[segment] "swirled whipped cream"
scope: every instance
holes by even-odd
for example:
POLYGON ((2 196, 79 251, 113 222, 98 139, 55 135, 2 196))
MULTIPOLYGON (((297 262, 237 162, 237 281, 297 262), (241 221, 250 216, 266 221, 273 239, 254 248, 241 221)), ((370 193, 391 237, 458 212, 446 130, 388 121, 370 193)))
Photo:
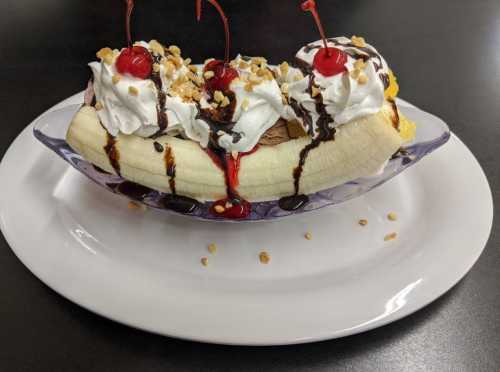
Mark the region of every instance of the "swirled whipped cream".
POLYGON ((172 129, 182 118, 185 108, 179 109, 180 104, 175 102, 166 104, 170 100, 166 96, 164 108, 160 103, 160 96, 167 93, 174 83, 188 74, 189 70, 176 47, 165 48, 154 40, 149 43, 143 42, 138 42, 133 45, 144 47, 151 53, 154 62, 152 78, 143 79, 127 74, 121 74, 117 71, 116 62, 121 51, 103 48, 98 54, 101 62, 93 62, 89 64, 93 74, 93 87, 97 103, 98 115, 103 125, 111 135, 115 136, 119 133, 130 134, 147 137, 167 129, 166 124, 171 123, 172 129), (153 79, 153 75, 158 77, 155 82, 153 79))
POLYGON ((284 107, 280 88, 271 71, 267 65, 267 61, 261 57, 243 57, 239 55, 230 63, 230 67, 236 70, 239 76, 230 83, 228 93, 217 91, 212 94, 205 94, 200 102, 200 109, 209 115, 202 115, 202 119, 206 122, 218 146, 229 152, 247 152, 252 150, 265 132, 275 124, 282 115, 284 107), (219 123, 215 120, 210 119, 210 111, 216 111, 229 110, 229 117, 224 118, 226 122, 219 123))
POLYGON ((301 68, 281 68, 277 70, 283 91, 287 95, 289 103, 285 111, 284 117, 289 120, 296 119, 301 123, 305 131, 314 138, 319 135, 318 121, 321 115, 317 107, 324 107, 332 120, 328 125, 332 128, 367 115, 374 114, 380 111, 384 102, 384 92, 389 82, 389 69, 384 59, 373 47, 369 45, 361 38, 354 37, 350 39, 343 37, 328 39, 328 47, 339 49, 347 54, 346 71, 332 76, 325 76, 312 66, 317 52, 325 45, 321 40, 312 43, 300 49, 296 56, 297 65, 301 68), (318 101, 323 104, 318 106, 318 101))

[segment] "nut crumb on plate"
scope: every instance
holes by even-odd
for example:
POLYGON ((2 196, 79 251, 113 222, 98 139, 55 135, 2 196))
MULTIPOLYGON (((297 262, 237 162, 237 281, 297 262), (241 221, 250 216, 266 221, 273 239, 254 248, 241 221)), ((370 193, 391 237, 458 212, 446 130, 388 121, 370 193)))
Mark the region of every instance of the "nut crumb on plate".
POLYGON ((387 218, 391 221, 395 221, 397 220, 397 216, 396 213, 392 212, 390 212, 389 214, 388 212, 387 218))
POLYGON ((364 219, 360 219, 358 222, 358 224, 362 226, 366 226, 368 224, 368 220, 364 219))
POLYGON ((268 264, 270 261, 270 257, 268 253, 264 251, 261 251, 259 255, 259 259, 262 264, 268 264))
POLYGON ((397 235, 397 233, 395 232, 388 234, 384 237, 384 241, 388 241, 396 239, 397 235))
POLYGON ((217 245, 214 243, 212 243, 208 245, 208 250, 211 254, 215 254, 217 251, 217 245))
POLYGON ((208 258, 206 257, 202 257, 200 261, 203 266, 207 266, 208 264, 208 258))
POLYGON ((312 240, 312 234, 309 232, 308 232, 304 235, 305 239, 309 240, 312 240))

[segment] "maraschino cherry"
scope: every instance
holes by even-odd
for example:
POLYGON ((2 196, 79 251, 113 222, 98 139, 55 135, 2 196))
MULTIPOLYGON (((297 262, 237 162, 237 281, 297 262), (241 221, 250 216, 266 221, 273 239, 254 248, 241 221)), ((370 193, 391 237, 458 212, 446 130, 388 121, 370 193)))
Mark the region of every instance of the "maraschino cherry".
POLYGON ((140 79, 146 79, 151 75, 153 62, 152 56, 148 50, 141 46, 132 46, 132 41, 130 27, 130 20, 134 4, 134 0, 125 0, 126 6, 126 23, 127 45, 129 46, 122 51, 117 59, 116 65, 117 71, 121 74, 129 74, 140 79))
MULTIPOLYGON (((208 63, 204 68, 204 72, 211 71, 215 74, 213 77, 206 80, 206 89, 210 92, 217 90, 224 92, 228 91, 231 82, 240 75, 237 71, 229 66, 230 34, 228 20, 222 8, 216 0, 208 0, 209 3, 215 7, 222 19, 225 31, 225 60, 215 60, 208 63)), ((198 21, 201 21, 202 7, 202 0, 196 0, 196 16, 198 21)))
POLYGON ((301 6, 302 10, 311 12, 315 20, 325 47, 319 49, 314 58, 313 63, 313 67, 324 76, 330 77, 347 71, 346 65, 348 58, 347 54, 338 48, 328 47, 328 46, 324 30, 317 9, 315 0, 308 0, 303 2, 301 6))

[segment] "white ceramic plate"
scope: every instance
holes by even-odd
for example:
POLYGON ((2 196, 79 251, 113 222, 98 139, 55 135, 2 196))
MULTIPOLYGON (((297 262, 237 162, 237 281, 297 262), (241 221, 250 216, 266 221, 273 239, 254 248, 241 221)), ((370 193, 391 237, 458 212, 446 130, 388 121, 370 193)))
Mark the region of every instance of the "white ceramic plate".
MULTIPOLYGON (((187 339, 228 344, 267 345, 300 343, 345 336, 381 326, 414 312, 440 296, 464 276, 478 258, 489 236, 493 213, 491 192, 480 166, 465 145, 455 136, 443 147, 386 184, 363 196, 340 205, 274 222, 247 224, 224 224, 198 221, 151 210, 128 210, 126 199, 110 193, 91 182, 34 139, 30 124, 14 142, 1 163, 0 226, 7 240, 18 257, 36 276, 59 293, 85 308, 120 322, 157 333, 187 339), (269 265, 259 263, 258 254, 264 250, 271 254, 269 265), (218 247, 217 253, 210 256, 206 246, 213 241, 218 247), (398 232, 397 240, 385 242, 384 235, 398 232), (385 216, 393 210, 399 219, 392 223, 385 216), (208 268, 199 264, 202 256, 210 257, 208 268), (364 228, 357 224, 361 217, 370 221, 364 228), (312 233, 313 240, 303 239, 306 232, 312 233)), ((61 103, 57 108, 80 101, 80 94, 61 103)))

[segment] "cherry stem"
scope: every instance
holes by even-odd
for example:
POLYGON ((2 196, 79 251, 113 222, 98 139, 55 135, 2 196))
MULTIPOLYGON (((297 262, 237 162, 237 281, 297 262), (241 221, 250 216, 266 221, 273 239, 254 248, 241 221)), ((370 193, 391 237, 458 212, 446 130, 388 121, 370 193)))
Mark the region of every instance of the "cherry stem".
POLYGON ((319 32, 324 44, 324 46, 326 50, 326 54, 329 58, 331 56, 330 49, 329 51, 328 46, 324 30, 319 14, 317 10, 316 3, 314 0, 309 0, 303 3, 303 9, 311 12, 317 25, 319 32), (307 4, 307 8, 305 8, 305 4, 307 4))
MULTIPOLYGON (((223 22, 225 31, 225 56, 224 61, 226 65, 229 64, 230 44, 230 33, 228 20, 222 8, 219 3, 215 0, 208 0, 209 3, 215 7, 219 14, 223 22)), ((196 0, 196 16, 198 21, 202 20, 201 19, 202 11, 202 0, 196 0)))
POLYGON ((134 6, 134 0, 125 0, 126 6, 126 30, 127 44, 130 49, 132 46, 132 41, 130 25, 131 17, 134 6))

